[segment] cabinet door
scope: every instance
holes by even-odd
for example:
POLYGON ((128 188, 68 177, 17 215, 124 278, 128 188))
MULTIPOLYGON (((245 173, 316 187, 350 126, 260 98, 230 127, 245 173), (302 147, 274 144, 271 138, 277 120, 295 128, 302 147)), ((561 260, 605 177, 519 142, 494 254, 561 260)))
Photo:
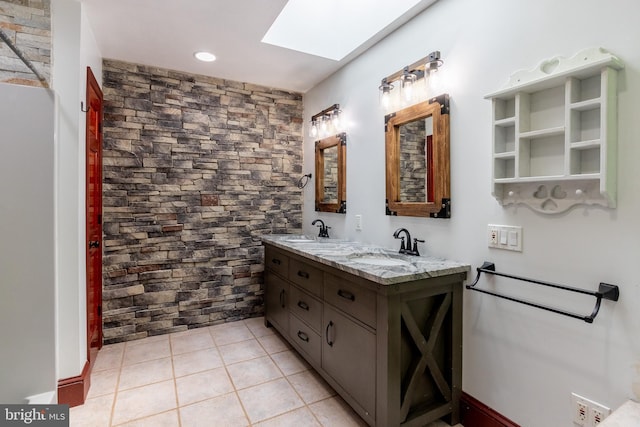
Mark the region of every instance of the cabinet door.
POLYGON ((375 335, 325 303, 324 310, 324 323, 322 357, 322 367, 335 380, 354 398, 371 417, 375 419, 375 409, 376 339, 375 335))
POLYGON ((289 285, 285 281, 275 274, 267 270, 265 273, 265 313, 266 319, 277 327, 282 334, 286 334, 288 330, 288 309, 289 285))

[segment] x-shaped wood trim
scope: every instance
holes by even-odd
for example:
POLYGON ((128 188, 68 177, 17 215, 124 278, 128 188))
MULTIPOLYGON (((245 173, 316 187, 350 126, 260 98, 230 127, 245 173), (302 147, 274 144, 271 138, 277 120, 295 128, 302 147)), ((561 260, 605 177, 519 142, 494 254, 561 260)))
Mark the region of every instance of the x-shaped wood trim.
POLYGON ((410 410, 413 395, 421 377, 428 366, 431 375, 441 393, 447 402, 451 401, 452 397, 452 391, 437 363, 433 355, 433 351, 438 335, 451 304, 451 294, 447 293, 438 309, 428 336, 428 341, 426 341, 419 328, 409 307, 406 302, 402 304, 401 311, 401 316, 408 330, 411 337, 421 354, 421 358, 413 370, 401 407, 401 415, 400 419, 406 420, 410 410))

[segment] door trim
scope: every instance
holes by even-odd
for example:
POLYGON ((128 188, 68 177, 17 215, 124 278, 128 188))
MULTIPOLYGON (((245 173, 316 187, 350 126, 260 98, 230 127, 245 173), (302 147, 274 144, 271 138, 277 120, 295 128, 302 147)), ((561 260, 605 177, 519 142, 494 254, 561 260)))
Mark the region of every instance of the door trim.
MULTIPOLYGON (((103 332, 102 328, 101 311, 96 311, 101 314, 98 323, 98 347, 91 348, 90 324, 90 311, 98 308, 91 306, 89 298, 89 270, 88 265, 90 261, 89 254, 89 244, 90 236, 88 232, 88 224, 89 206, 88 199, 85 199, 85 240, 84 244, 86 275, 85 280, 86 300, 86 316, 85 331, 87 339, 87 353, 86 360, 80 375, 57 380, 57 400, 59 404, 67 404, 73 407, 84 403, 90 387, 90 376, 97 355, 98 349, 102 347, 103 332)), ((85 148, 89 150, 89 143, 90 129, 89 124, 91 117, 90 89, 100 96, 100 123, 102 123, 103 99, 103 93, 90 67, 87 67, 86 103, 87 107, 86 115, 85 148)), ((102 302, 102 270, 100 266, 100 284, 96 300, 101 308, 102 302)), ((88 192, 89 172, 89 164, 85 163, 85 196, 88 192)), ((100 125, 98 131, 100 133, 99 142, 102 143, 102 130, 100 125)), ((85 151, 85 161, 88 156, 88 151, 85 151)), ((102 247, 102 236, 100 236, 100 247, 102 247)), ((100 184, 100 203, 102 197, 100 184)), ((100 155, 100 163, 102 159, 100 155)))

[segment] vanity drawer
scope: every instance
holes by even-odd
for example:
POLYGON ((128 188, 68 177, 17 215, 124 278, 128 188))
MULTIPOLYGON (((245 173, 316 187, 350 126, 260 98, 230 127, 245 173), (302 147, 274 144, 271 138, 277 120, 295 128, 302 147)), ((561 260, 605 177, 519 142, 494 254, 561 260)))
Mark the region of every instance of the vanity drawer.
POLYGON ((317 332, 320 332, 321 324, 323 303, 309 294, 303 291, 295 286, 291 286, 290 291, 290 297, 289 302, 291 311, 310 326, 317 332))
POLYGON ((294 345, 313 362, 319 366, 321 362, 321 337, 308 326, 294 315, 290 313, 289 326, 289 334, 294 345))
POLYGON ((364 323, 374 328, 376 327, 376 294, 369 290, 363 288, 354 283, 334 275, 325 273, 324 300, 364 323))
POLYGON ((284 277, 287 277, 289 266, 289 257, 283 253, 269 246, 265 246, 265 268, 269 269, 279 274, 284 277))
POLYGON ((300 286, 300 287, 314 295, 322 298, 322 286, 323 274, 321 270, 306 263, 292 258, 289 262, 289 280, 300 286))

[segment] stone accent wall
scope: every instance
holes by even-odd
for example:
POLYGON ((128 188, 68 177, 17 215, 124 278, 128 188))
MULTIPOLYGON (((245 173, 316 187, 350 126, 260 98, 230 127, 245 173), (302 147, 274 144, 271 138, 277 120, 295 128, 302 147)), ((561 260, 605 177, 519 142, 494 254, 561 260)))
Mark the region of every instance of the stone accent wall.
POLYGON ((401 126, 400 143, 400 200, 404 202, 426 202, 426 138, 426 122, 423 118, 401 126))
POLYGON ((302 95, 248 84, 109 60, 104 60, 103 85, 105 103, 103 169, 104 262, 103 315, 105 344, 178 331, 259 315, 263 312, 263 249, 259 236, 264 234, 301 232, 302 194, 295 184, 302 173, 302 95))
MULTIPOLYGON (((50 85, 51 43, 51 17, 50 0, 0 0, 0 29, 12 42, 16 47, 33 65, 50 85)), ((10 48, 0 38, 0 82, 37 86, 43 85, 34 74, 10 48)))

